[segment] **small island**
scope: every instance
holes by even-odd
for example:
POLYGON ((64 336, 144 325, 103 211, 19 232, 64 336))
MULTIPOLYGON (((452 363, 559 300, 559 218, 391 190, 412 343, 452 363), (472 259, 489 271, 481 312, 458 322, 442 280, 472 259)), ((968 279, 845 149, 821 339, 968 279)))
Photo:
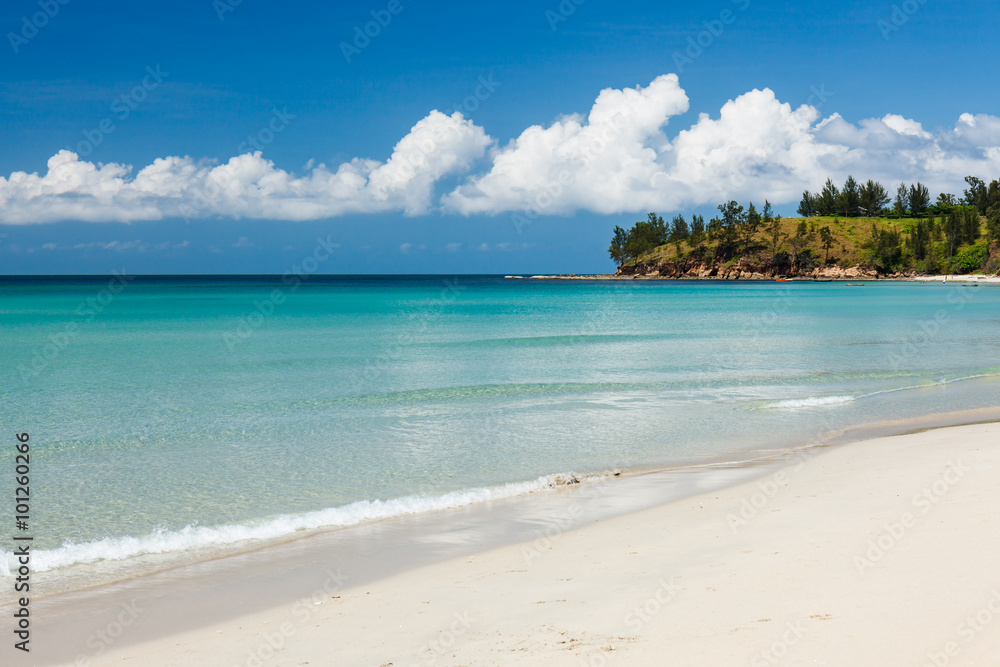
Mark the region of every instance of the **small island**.
POLYGON ((898 185, 894 200, 882 184, 870 179, 862 185, 851 176, 840 189, 829 178, 820 193, 804 192, 797 211, 800 217, 786 218, 776 214, 768 201, 759 210, 752 202, 745 208, 734 200, 718 205, 719 215, 706 222, 702 216, 675 215, 669 223, 653 212, 627 230, 617 225, 608 252, 619 267, 614 277, 741 280, 808 279, 817 280, 898 279, 924 276, 995 275, 1000 271, 1000 180, 989 183, 971 175, 965 179, 968 186, 961 197, 942 192, 932 204, 929 189, 921 183, 898 185))

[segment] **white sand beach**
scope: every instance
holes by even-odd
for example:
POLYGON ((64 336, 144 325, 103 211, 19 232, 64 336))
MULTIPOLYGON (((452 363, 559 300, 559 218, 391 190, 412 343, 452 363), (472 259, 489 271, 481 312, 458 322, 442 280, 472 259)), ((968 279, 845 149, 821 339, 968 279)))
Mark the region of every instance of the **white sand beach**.
POLYGON ((451 665, 1000 665, 1000 512, 1000 425, 983 423, 876 439, 817 451, 758 480, 563 532, 550 531, 547 537, 417 569, 355 588, 347 581, 318 581, 312 598, 182 634, 105 652, 87 662, 93 665, 370 665, 374 666, 451 665))

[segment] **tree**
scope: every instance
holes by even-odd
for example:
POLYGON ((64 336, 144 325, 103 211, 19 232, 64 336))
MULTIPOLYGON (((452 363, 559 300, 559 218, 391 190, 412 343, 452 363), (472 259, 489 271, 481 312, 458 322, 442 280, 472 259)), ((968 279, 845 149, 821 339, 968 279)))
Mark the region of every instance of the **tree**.
POLYGON ((829 251, 834 242, 834 236, 829 226, 824 226, 820 228, 819 232, 822 245, 825 251, 824 262, 824 266, 829 262, 829 251))
POLYGON ((964 201, 965 205, 976 206, 978 210, 983 211, 988 209, 988 189, 984 181, 971 175, 965 178, 966 183, 970 186, 964 192, 964 201))
POLYGON ((877 216, 881 213, 883 207, 892 200, 885 188, 879 183, 869 179, 861 189, 860 195, 861 205, 866 211, 868 217, 877 216))
POLYGON ((918 220, 911 231, 908 239, 907 244, 912 251, 914 259, 921 260, 925 259, 930 242, 930 228, 932 224, 932 218, 931 221, 918 220))
POLYGON ((688 224, 683 215, 675 215, 672 221, 669 236, 670 241, 675 242, 687 240, 690 236, 690 232, 688 224))
POLYGON ((974 206, 962 207, 963 227, 963 243, 973 243, 979 239, 980 235, 980 224, 978 212, 974 206))
POLYGON ((746 212, 742 225, 742 238, 743 252, 748 251, 753 242, 754 238, 763 225, 763 219, 760 213, 756 209, 753 203, 751 202, 746 212))
POLYGON ((901 183, 897 188, 897 190, 893 210, 899 216, 904 216, 909 210, 909 189, 905 183, 901 183))
POLYGON ((708 223, 706 229, 707 236, 710 241, 719 238, 722 233, 722 222, 717 218, 711 218, 708 223))
POLYGON ((628 238, 625 247, 626 255, 631 258, 636 259, 645 253, 668 242, 668 232, 663 218, 658 216, 654 213, 649 213, 646 221, 636 222, 628 234, 628 238))
POLYGON ((767 213, 766 233, 771 242, 772 263, 776 257, 778 249, 784 237, 781 231, 781 220, 780 216, 774 216, 769 213, 770 205, 766 203, 765 210, 767 213))
POLYGON ((627 259, 626 250, 628 239, 628 233, 621 227, 616 225, 614 229, 614 235, 608 251, 612 260, 619 266, 625 263, 627 259))
POLYGON ((703 216, 699 215, 694 215, 692 218, 691 227, 690 242, 693 246, 701 243, 705 235, 705 225, 703 216))
POLYGON ((958 211, 953 210, 949 213, 943 214, 941 218, 941 226, 948 253, 949 262, 954 254, 956 247, 961 244, 963 230, 962 219, 958 211))
POLYGON ((797 211, 801 217, 811 217, 818 214, 816 197, 807 190, 805 189, 797 211))
POLYGON ((986 225, 988 233, 991 239, 995 240, 1000 240, 1000 205, 996 205, 987 210, 986 216, 986 225))
POLYGON ((994 180, 989 184, 987 191, 986 203, 982 206, 976 206, 981 211, 988 210, 992 207, 1000 204, 1000 181, 994 180))
POLYGON ((828 178, 825 185, 816 202, 818 215, 832 215, 836 213, 839 196, 839 191, 830 178, 828 178))
POLYGON ((719 259, 725 260, 733 256, 738 250, 738 241, 741 229, 746 220, 746 216, 743 207, 735 201, 731 201, 718 206, 721 216, 718 227, 719 235, 719 244, 716 249, 716 254, 719 259))
POLYGON ((925 212, 930 204, 930 194, 928 188, 921 183, 916 184, 911 186, 908 195, 909 210, 914 215, 919 215, 925 212))
POLYGON ((899 264, 902 257, 902 249, 900 245, 900 236, 899 232, 886 229, 881 229, 873 223, 871 239, 864 246, 869 252, 869 261, 873 268, 882 273, 886 273, 894 269, 899 264))
POLYGON ((940 193, 935 203, 939 209, 946 210, 957 205, 955 195, 948 193, 940 193))
POLYGON ((859 215, 859 211, 861 204, 861 193, 857 182, 852 176, 848 176, 843 189, 840 193, 838 200, 838 209, 841 214, 848 217, 855 217, 859 215))
POLYGON ((792 250, 792 255, 791 264, 798 265, 801 261, 801 256, 808 242, 808 232, 806 220, 800 220, 796 227, 796 235, 788 239, 788 243, 792 250))

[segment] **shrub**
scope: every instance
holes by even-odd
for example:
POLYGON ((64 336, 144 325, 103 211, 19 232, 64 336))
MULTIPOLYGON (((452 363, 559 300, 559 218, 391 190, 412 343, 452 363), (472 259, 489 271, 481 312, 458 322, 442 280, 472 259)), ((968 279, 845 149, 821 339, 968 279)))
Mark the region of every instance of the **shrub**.
POLYGON ((959 252, 952 260, 952 272, 962 274, 971 273, 980 269, 984 266, 989 256, 989 252, 987 246, 983 243, 978 243, 959 252))

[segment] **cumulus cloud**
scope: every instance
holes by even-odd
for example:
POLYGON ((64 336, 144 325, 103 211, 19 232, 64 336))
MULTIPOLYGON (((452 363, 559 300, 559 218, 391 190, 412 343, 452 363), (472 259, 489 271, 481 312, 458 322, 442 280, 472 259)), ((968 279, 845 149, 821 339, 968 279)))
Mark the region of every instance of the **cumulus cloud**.
POLYGON ((471 178, 444 198, 445 207, 461 213, 495 213, 503 210, 534 208, 546 213, 566 213, 580 208, 605 213, 641 209, 659 202, 656 182, 663 171, 662 161, 670 145, 661 131, 668 118, 688 110, 689 101, 676 75, 659 76, 646 88, 601 91, 587 117, 574 114, 547 127, 531 126, 505 147, 494 152, 492 168, 488 173, 471 178))
POLYGON ((467 214, 521 211, 536 214, 569 213, 582 209, 604 213, 681 210, 731 199, 766 199, 779 204, 797 202, 803 189, 819 189, 828 176, 841 183, 848 175, 878 179, 890 186, 900 181, 921 180, 933 188, 954 191, 970 173, 992 178, 1000 175, 1000 118, 964 114, 953 129, 930 133, 919 122, 894 114, 850 124, 837 113, 822 119, 817 108, 805 104, 797 108, 779 101, 770 89, 753 90, 725 103, 716 117, 702 113, 694 124, 668 140, 661 132, 672 116, 687 110, 687 99, 673 75, 658 78, 645 89, 601 92, 586 122, 575 116, 547 127, 531 127, 507 146, 494 152, 492 169, 487 174, 476 175, 443 198, 444 208, 467 214), (592 136, 611 136, 606 149, 592 136))
POLYGON ((533 124, 503 146, 458 111, 450 116, 434 111, 416 123, 384 162, 360 157, 333 167, 309 162, 300 176, 278 168, 258 152, 239 155, 220 165, 177 156, 158 159, 133 175, 130 165, 82 162, 76 154, 65 150, 50 158, 45 175, 16 172, 0 180, 0 223, 25 224, 65 220, 125 222, 166 218, 255 218, 293 221, 331 218, 348 214, 394 212, 415 216, 434 212, 495 215, 500 213, 569 214, 580 210, 605 213, 682 210, 730 199, 770 200, 777 204, 796 203, 803 189, 818 189, 828 176, 841 183, 848 174, 881 180, 885 185, 921 180, 933 190, 957 192, 967 174, 993 179, 1000 175, 1000 117, 963 113, 952 128, 930 130, 917 121, 894 113, 853 123, 834 113, 823 118, 814 106, 782 103, 770 89, 753 90, 726 102, 716 114, 702 114, 687 127, 668 133, 671 119, 689 110, 689 100, 676 75, 660 75, 646 87, 601 90, 588 113, 572 113, 544 126, 533 124), (449 192, 442 192, 442 180, 461 178, 449 192))
POLYGON ((322 219, 353 213, 396 211, 417 215, 429 212, 434 205, 434 186, 442 177, 466 172, 474 161, 483 155, 492 140, 478 127, 458 113, 447 116, 435 110, 417 123, 397 144, 386 162, 357 158, 332 169, 321 164, 311 168, 299 177, 278 168, 258 152, 240 155, 219 166, 176 156, 157 159, 130 178, 131 167, 119 164, 100 165, 80 160, 77 154, 64 150, 48 160, 48 171, 44 175, 15 172, 7 179, 0 177, 0 223, 25 224, 67 220, 95 222, 125 222, 173 217, 202 218, 215 216, 288 220, 322 219))

